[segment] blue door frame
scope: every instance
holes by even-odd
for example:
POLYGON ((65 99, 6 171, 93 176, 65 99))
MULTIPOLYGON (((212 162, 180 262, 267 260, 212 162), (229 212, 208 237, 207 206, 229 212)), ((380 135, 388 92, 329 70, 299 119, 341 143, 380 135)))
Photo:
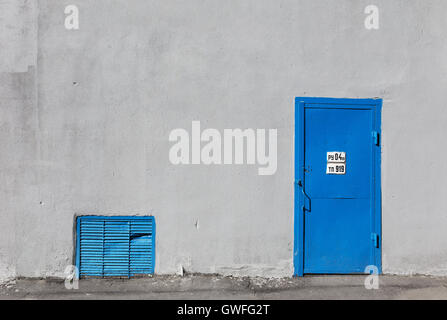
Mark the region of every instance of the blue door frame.
POLYGON ((371 110, 373 113, 373 130, 371 139, 372 157, 371 179, 372 179, 371 193, 372 199, 371 203, 372 235, 374 234, 371 257, 371 261, 378 269, 379 275, 381 272, 381 241, 381 166, 381 115, 382 99, 359 99, 295 97, 295 158, 294 167, 295 171, 294 190, 294 276, 304 276, 305 254, 304 255, 305 246, 304 242, 305 236, 305 214, 307 197, 303 186, 305 177, 304 171, 305 147, 305 108, 323 104, 325 109, 348 109, 371 110))

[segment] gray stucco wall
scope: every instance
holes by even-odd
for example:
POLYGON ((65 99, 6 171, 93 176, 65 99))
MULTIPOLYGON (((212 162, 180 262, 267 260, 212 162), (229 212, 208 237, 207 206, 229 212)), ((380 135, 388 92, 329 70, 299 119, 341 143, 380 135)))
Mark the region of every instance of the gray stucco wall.
POLYGON ((60 276, 73 257, 73 215, 78 214, 153 214, 157 221, 157 242, 156 273, 175 273, 180 264, 189 272, 276 276, 292 276, 293 226, 294 96, 346 97, 379 97, 383 99, 382 133, 383 272, 388 273, 447 274, 447 175, 445 140, 447 117, 445 102, 447 83, 447 2, 439 1, 373 1, 380 8, 380 30, 365 30, 363 9, 372 1, 333 1, 328 0, 252 1, 42 0, 1 0, 0 9, 0 177, 0 277, 25 276, 33 277, 60 276), (169 132, 176 128, 190 129, 192 120, 200 120, 203 128, 278 128, 278 169, 274 176, 258 176, 256 166, 240 165, 207 166, 203 165, 175 166, 169 162, 169 132), (74 3, 80 8, 80 30, 70 32, 64 28, 64 7, 74 3))

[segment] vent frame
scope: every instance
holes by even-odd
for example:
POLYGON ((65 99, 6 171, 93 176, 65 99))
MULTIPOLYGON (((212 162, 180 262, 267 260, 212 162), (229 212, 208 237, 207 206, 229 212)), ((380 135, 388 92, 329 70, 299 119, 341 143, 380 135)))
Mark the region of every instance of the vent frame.
POLYGON ((121 278, 129 278, 133 277, 153 275, 155 267, 156 231, 156 226, 155 217, 151 216, 115 216, 84 215, 75 217, 76 225, 75 239, 76 247, 75 265, 78 278, 89 278, 93 277, 110 278, 116 277, 121 278))

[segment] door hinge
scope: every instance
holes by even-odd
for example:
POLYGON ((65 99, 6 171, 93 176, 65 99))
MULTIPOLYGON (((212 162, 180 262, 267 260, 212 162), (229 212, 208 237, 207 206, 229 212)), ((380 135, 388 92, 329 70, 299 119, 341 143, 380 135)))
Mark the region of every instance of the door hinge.
POLYGON ((373 139, 374 144, 377 146, 381 145, 380 144, 380 135, 377 131, 373 131, 372 133, 373 139))
POLYGON ((371 238, 373 242, 374 248, 379 248, 379 235, 375 233, 372 233, 371 236, 371 238))

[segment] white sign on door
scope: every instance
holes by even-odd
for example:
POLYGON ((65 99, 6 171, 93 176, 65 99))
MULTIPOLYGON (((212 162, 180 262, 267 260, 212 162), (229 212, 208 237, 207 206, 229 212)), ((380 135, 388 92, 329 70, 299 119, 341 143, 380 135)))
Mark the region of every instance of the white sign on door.
POLYGON ((344 163, 346 162, 346 153, 344 152, 332 151, 334 152, 327 152, 327 162, 344 163))
POLYGON ((331 174, 344 175, 346 172, 346 153, 344 152, 333 151, 331 152, 327 152, 327 165, 326 174, 331 174))
POLYGON ((326 173, 329 174, 345 174, 346 170, 346 164, 344 163, 327 163, 327 169, 326 173))

